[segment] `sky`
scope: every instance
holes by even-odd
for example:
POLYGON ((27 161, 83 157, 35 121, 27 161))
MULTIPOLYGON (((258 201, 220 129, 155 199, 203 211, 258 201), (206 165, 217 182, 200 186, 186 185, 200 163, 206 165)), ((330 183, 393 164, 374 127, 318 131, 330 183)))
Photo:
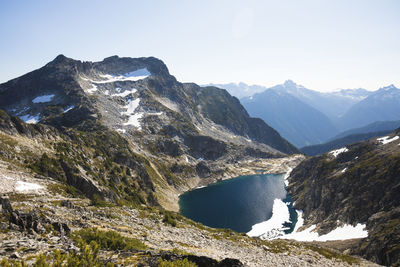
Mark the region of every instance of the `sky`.
POLYGON ((172 75, 182 82, 195 82, 199 84, 240 82, 270 86, 282 83, 288 78, 310 89, 322 91, 332 91, 342 88, 365 88, 371 91, 390 84, 400 87, 400 0, 318 0, 244 1, 222 0, 184 1, 167 0, 95 1, 62 0, 58 1, 0 0, 0 83, 5 82, 42 66, 60 54, 76 59, 88 61, 99 61, 111 55, 134 57, 153 56, 158 57, 166 63, 172 75))

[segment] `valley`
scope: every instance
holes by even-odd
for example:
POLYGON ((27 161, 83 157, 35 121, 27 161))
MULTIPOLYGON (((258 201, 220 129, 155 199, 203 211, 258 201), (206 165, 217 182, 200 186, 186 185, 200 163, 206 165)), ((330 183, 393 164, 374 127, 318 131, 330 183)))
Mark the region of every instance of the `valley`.
MULTIPOLYGON (((318 201, 307 196, 315 196, 301 181, 314 172, 316 159, 307 157, 264 121, 250 116, 240 102, 226 91, 213 86, 201 87, 195 84, 178 82, 161 60, 154 58, 121 58, 114 55, 99 62, 83 62, 60 55, 39 69, 0 85, 0 126, 0 174, 2 211, 0 255, 6 257, 5 261, 15 265, 23 260, 31 264, 40 261, 54 262, 61 255, 72 262, 87 260, 84 253, 92 251, 94 256, 91 265, 121 265, 157 266, 163 261, 179 262, 190 261, 202 266, 260 266, 267 262, 279 266, 332 266, 354 264, 361 266, 375 266, 359 256, 380 263, 387 263, 380 257, 370 257, 370 247, 360 249, 349 241, 343 241, 344 248, 350 242, 353 249, 335 250, 320 243, 285 240, 285 226, 300 231, 316 223, 319 237, 335 229, 325 213, 321 221, 312 221, 314 211, 318 213, 320 208, 316 206, 310 210, 307 205, 318 201), (258 213, 257 218, 240 227, 216 224, 211 228, 178 214, 180 195, 199 187, 216 188, 221 184, 233 185, 247 179, 257 181, 246 193, 239 191, 232 195, 254 194, 237 217, 238 222, 245 210, 250 212, 248 218, 258 213), (294 209, 289 209, 291 226, 288 218, 269 228, 270 220, 276 220, 275 208, 282 205, 286 210, 286 187, 293 199, 294 209), (294 226, 302 209, 304 227, 294 226), (246 206, 263 199, 262 209, 256 206, 249 210, 246 206), (281 177, 275 188, 266 177, 281 177), (270 197, 278 191, 282 193, 277 197, 270 197), (233 227, 235 231, 217 227, 233 227), (119 247, 110 246, 116 241, 119 247)), ((366 223, 369 233, 375 233, 375 226, 369 225, 364 217, 345 217, 344 224, 366 223)), ((363 236, 357 240, 364 246, 375 245, 375 236, 368 234, 367 242, 363 236)), ((397 251, 390 240, 388 249, 396 255, 397 251)), ((314 178, 323 180, 327 168, 314 178)), ((206 197, 210 206, 217 197, 206 197)), ((237 189, 245 189, 246 185, 238 185, 237 189)))
POLYGON ((0 211, 0 267, 316 267, 379 266, 400 267, 400 75, 399 2, 395 0, 379 1, 279 1, 265 0, 243 1, 148 1, 128 0, 116 1, 24 1, 0 0, 0 211))

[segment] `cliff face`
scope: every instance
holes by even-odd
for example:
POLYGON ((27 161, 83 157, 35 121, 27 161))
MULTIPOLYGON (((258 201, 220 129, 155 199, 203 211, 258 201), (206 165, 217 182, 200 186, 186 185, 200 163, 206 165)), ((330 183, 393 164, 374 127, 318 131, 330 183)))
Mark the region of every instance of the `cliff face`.
POLYGON ((357 253, 377 262, 386 265, 398 264, 400 259, 400 230, 398 226, 400 222, 400 149, 398 137, 400 133, 399 130, 383 139, 374 139, 348 146, 336 154, 332 152, 316 157, 309 158, 297 166, 292 172, 289 178, 289 185, 288 190, 295 202, 295 208, 303 210, 306 225, 317 224, 319 233, 322 234, 331 231, 342 223, 354 224, 365 223, 368 231, 368 237, 360 241, 357 253))

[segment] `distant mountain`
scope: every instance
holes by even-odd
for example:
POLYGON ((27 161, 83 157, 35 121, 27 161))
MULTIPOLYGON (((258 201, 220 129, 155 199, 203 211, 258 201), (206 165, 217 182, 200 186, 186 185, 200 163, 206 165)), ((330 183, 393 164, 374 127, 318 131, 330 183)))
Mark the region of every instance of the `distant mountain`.
POLYGON ((301 85, 299 85, 288 79, 282 86, 286 92, 296 97, 302 101, 308 104, 326 115, 333 121, 343 114, 353 105, 368 96, 371 92, 364 89, 344 89, 340 91, 335 92, 331 92, 325 93, 308 89, 301 85))
POLYGON ((391 85, 380 89, 354 105, 340 118, 339 123, 340 128, 344 129, 348 129, 357 127, 361 127, 368 124, 378 121, 392 121, 400 119, 400 90, 393 85, 391 85))
POLYGON ((382 130, 384 131, 371 132, 355 134, 351 134, 328 142, 323 144, 308 146, 301 148, 300 151, 309 156, 313 156, 320 155, 335 149, 338 149, 347 145, 362 141, 367 140, 371 138, 382 136, 392 132, 394 130, 382 130))
POLYGON ((269 88, 257 85, 250 86, 244 83, 218 84, 216 86, 226 89, 232 94, 240 98, 242 103, 252 116, 260 117, 275 128, 286 138, 299 147, 310 145, 323 143, 336 134, 342 129, 338 128, 340 117, 355 104, 368 96, 372 93, 364 89, 345 89, 335 92, 324 93, 308 89, 290 80, 288 80, 282 84, 269 88), (264 104, 260 103, 259 98, 261 94, 255 92, 273 90, 279 94, 279 102, 276 95, 273 97, 275 102, 271 103, 267 96, 263 97, 264 104), (287 105, 291 105, 289 109, 287 105), (274 110, 270 109, 274 106, 274 110))
POLYGON ((337 131, 329 118, 322 113, 306 103, 305 103, 288 92, 287 83, 270 88, 261 93, 256 94, 250 97, 244 98, 240 101, 252 117, 259 117, 274 128, 285 138, 298 147, 324 142, 327 136, 331 136, 337 133, 337 131))
MULTIPOLYGON (((339 91, 325 93, 308 89, 301 85, 297 84, 291 80, 287 80, 284 84, 281 85, 281 90, 297 98, 303 102, 320 111, 326 115, 332 120, 336 120, 348 110, 351 106, 373 93, 362 88, 356 89, 343 89, 339 91)), ((216 84, 210 84, 214 86, 225 89, 234 96, 238 97, 239 99, 252 96, 257 93, 270 89, 269 87, 257 85, 249 85, 242 83, 216 84)))
POLYGON ((396 120, 398 121, 378 121, 367 125, 363 127, 348 130, 341 133, 335 136, 328 141, 331 141, 342 138, 348 136, 358 134, 374 133, 375 132, 388 131, 390 132, 400 127, 400 120, 396 120))
POLYGON ((202 87, 211 86, 222 88, 227 90, 231 95, 236 97, 240 99, 246 97, 253 95, 253 94, 261 92, 267 89, 266 87, 259 85, 249 85, 245 83, 241 82, 239 83, 218 84, 213 84, 213 83, 205 85, 202 85, 202 87))

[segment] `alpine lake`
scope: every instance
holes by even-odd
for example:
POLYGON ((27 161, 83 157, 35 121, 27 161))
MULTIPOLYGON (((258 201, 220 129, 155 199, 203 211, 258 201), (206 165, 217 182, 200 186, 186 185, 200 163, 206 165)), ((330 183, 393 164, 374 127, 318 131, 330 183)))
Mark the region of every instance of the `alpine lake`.
POLYGON ((297 212, 293 209, 292 201, 285 188, 284 174, 259 174, 255 175, 241 176, 235 178, 226 180, 211 184, 205 187, 195 189, 182 194, 179 199, 180 213, 186 217, 210 227, 217 228, 228 228, 238 232, 249 232, 255 224, 268 220, 272 217, 273 205, 275 199, 280 199, 287 204, 290 215, 290 221, 283 224, 285 234, 292 232, 297 221, 297 212))

